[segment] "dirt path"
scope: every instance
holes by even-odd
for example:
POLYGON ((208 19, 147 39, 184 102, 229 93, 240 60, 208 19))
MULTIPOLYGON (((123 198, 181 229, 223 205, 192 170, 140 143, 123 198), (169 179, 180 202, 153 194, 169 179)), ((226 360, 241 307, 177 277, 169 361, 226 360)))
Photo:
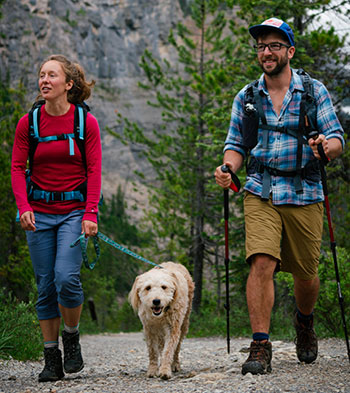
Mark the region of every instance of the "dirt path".
POLYGON ((292 342, 273 341, 273 350, 272 373, 264 376, 241 375, 241 365, 248 355, 243 351, 249 346, 250 339, 231 339, 231 354, 227 355, 225 338, 185 339, 181 352, 182 370, 169 381, 146 377, 147 361, 146 345, 141 333, 120 334, 109 335, 87 335, 82 337, 81 342, 86 367, 79 373, 66 376, 63 380, 53 383, 37 383, 37 376, 43 366, 43 362, 0 361, 0 393, 30 393, 39 392, 62 393, 108 393, 135 392, 150 393, 211 392, 216 393, 237 392, 241 393, 260 392, 305 392, 322 393, 337 392, 350 393, 350 366, 344 341, 335 339, 323 340, 319 342, 319 356, 315 364, 307 365, 298 363, 295 353, 295 346, 292 342))

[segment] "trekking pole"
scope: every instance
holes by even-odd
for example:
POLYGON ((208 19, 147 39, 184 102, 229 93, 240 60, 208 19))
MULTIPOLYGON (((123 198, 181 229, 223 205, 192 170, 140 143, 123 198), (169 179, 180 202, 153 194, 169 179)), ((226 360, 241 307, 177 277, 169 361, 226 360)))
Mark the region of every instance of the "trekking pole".
MULTIPOLYGON (((229 255, 228 232, 229 206, 229 193, 228 189, 224 189, 224 208, 225 230, 225 264, 226 286, 226 302, 224 306, 226 310, 226 319, 227 341, 227 349, 228 355, 230 352, 230 327, 229 316, 230 312, 229 293, 229 255)), ((222 172, 226 173, 230 173, 232 181, 231 182, 230 187, 234 192, 238 192, 240 188, 240 182, 237 176, 224 164, 221 168, 222 172)))
MULTIPOLYGON (((337 261, 336 244, 333 230, 330 207, 329 202, 328 196, 327 177, 325 166, 328 164, 329 160, 325 153, 323 149, 322 144, 317 145, 318 152, 321 158, 319 167, 320 167, 322 187, 323 188, 324 200, 326 211, 328 225, 330 238, 330 245, 332 253, 334 264, 336 278, 337 284, 338 298, 340 307, 343 326, 349 361, 350 363, 350 350, 349 341, 346 323, 344 305, 344 299, 342 295, 340 283, 340 279, 338 265, 337 261)), ((318 135, 317 131, 314 131, 309 134, 310 138, 317 139, 318 135)))

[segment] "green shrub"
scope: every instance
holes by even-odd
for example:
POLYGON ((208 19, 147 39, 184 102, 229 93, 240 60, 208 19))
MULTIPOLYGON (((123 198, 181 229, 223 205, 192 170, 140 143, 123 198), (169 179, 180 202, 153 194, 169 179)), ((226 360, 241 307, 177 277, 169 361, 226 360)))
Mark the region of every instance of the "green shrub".
POLYGON ((116 316, 116 320, 115 331, 120 332, 136 332, 142 330, 142 325, 137 314, 133 310, 130 304, 126 300, 122 305, 117 311, 116 316))
MULTIPOLYGON (((323 337, 341 337, 344 335, 338 297, 338 291, 333 258, 331 252, 321 254, 319 267, 320 287, 319 295, 315 308, 315 329, 318 336, 323 337)), ((276 324, 287 333, 289 329, 288 325, 292 326, 292 324, 286 324, 282 321, 295 311, 295 304, 293 296, 293 279, 291 275, 286 273, 278 273, 277 278, 277 283, 279 291, 284 293, 284 299, 278 300, 279 310, 275 312, 281 316, 275 318, 281 321, 276 324)), ((338 247, 337 252, 338 266, 340 278, 341 290, 344 301, 344 308, 347 325, 349 326, 350 306, 350 263, 348 254, 346 249, 338 247)), ((291 335, 290 334, 286 333, 287 337, 291 335)), ((273 322, 271 326, 273 329, 273 322)))
POLYGON ((42 354, 43 348, 41 332, 35 309, 34 303, 32 297, 28 303, 16 300, 12 295, 6 295, 1 289, 0 294, 0 302, 1 306, 0 313, 0 358, 6 359, 11 358, 18 360, 36 360, 40 358, 42 354))
MULTIPOLYGON (((322 255, 320 260, 319 273, 321 283, 319 296, 315 311, 317 322, 322 330, 324 335, 331 336, 342 337, 344 334, 338 297, 338 289, 333 258, 329 251, 326 256, 322 255)), ((340 284, 342 296, 344 300, 344 309, 347 325, 349 327, 350 319, 350 262, 348 252, 343 248, 337 248, 337 253, 338 267, 340 279, 340 284)))

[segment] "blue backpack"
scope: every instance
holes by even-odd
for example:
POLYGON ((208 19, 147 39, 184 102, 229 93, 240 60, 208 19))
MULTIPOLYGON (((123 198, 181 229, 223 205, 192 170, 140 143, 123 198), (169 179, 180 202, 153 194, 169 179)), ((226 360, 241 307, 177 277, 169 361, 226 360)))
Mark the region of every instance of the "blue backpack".
POLYGON ((49 190, 43 190, 31 180, 31 175, 33 171, 33 160, 36 149, 39 143, 49 142, 69 139, 69 154, 74 156, 74 140, 75 140, 81 154, 85 169, 86 171, 85 136, 86 120, 87 112, 91 109, 84 103, 75 105, 74 126, 71 133, 63 133, 59 135, 44 137, 40 137, 40 118, 41 108, 45 101, 37 101, 33 106, 28 114, 29 122, 29 168, 26 172, 27 188, 28 200, 43 200, 47 202, 52 201, 65 201, 74 200, 85 201, 86 199, 87 186, 86 181, 80 185, 73 191, 61 192, 49 190))

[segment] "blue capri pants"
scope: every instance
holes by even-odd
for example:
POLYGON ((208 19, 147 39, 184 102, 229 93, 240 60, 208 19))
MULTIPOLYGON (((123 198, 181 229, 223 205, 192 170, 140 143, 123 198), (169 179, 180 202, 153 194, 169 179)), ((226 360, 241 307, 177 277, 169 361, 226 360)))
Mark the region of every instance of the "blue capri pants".
POLYGON ((35 276, 38 292, 38 299, 36 304, 36 308, 39 320, 43 320, 55 318, 61 316, 59 309, 58 304, 68 308, 73 308, 77 307, 83 303, 84 297, 80 277, 82 258, 81 250, 78 246, 71 248, 70 244, 78 238, 81 234, 81 226, 84 210, 76 210, 67 214, 55 214, 35 213, 35 219, 36 231, 26 231, 27 240, 35 276))

